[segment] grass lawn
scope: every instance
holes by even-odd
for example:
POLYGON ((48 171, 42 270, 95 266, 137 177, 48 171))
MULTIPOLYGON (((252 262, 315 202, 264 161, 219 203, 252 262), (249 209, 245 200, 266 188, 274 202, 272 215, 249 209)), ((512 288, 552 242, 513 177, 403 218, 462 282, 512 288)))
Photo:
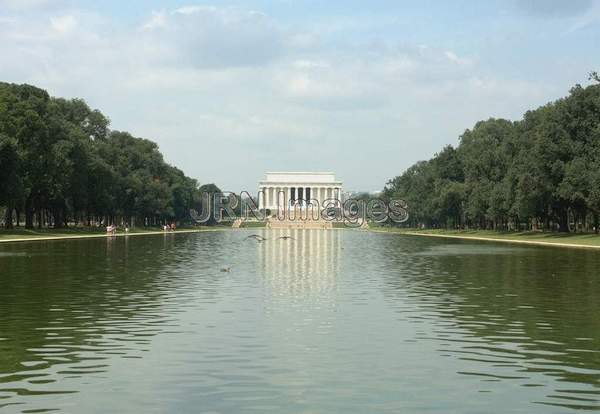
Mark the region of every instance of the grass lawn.
POLYGON ((486 230, 468 230, 418 229, 396 228, 372 226, 372 231, 380 231, 400 233, 415 235, 427 235, 445 237, 484 239, 492 239, 502 241, 508 241, 527 242, 543 244, 563 244, 587 247, 600 247, 600 235, 585 233, 567 233, 541 232, 528 231, 526 232, 506 232, 486 230))

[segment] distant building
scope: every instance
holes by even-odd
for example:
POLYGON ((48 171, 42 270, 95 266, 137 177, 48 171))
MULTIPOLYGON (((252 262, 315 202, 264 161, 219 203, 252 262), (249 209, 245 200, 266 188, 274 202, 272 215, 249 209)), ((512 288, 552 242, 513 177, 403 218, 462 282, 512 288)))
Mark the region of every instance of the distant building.
POLYGON ((310 200, 315 200, 322 206, 324 200, 330 199, 334 199, 342 201, 342 190, 343 186, 342 181, 337 180, 334 173, 328 172, 267 172, 264 180, 259 182, 259 190, 262 192, 259 198, 259 208, 265 210, 276 210, 278 207, 288 209, 292 206, 296 206, 305 207, 310 200))

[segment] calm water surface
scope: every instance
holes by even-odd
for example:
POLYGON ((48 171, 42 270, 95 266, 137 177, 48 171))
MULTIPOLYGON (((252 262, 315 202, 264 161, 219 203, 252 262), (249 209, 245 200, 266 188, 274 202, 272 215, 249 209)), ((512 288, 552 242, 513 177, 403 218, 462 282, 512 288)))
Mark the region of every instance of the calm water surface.
POLYGON ((324 413, 430 412, 442 413, 563 413, 578 409, 600 410, 600 252, 458 241, 350 231, 300 230, 285 232, 262 231, 270 239, 261 244, 245 238, 250 232, 242 231, 0 245, 0 412, 129 413, 235 413, 239 412, 324 413), (273 240, 276 236, 290 233, 296 240, 273 240))

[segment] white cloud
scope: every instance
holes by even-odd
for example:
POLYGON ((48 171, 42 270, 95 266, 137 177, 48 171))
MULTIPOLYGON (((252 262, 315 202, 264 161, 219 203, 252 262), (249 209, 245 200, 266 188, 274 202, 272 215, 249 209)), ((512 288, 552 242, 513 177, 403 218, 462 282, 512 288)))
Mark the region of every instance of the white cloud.
POLYGON ((142 29, 147 30, 151 30, 159 28, 164 28, 167 24, 167 19, 166 12, 162 11, 158 12, 159 11, 152 11, 152 17, 143 24, 142 29))
POLYGON ((158 51, 155 58, 169 64, 182 65, 191 65, 198 68, 251 66, 258 65, 275 58, 283 52, 283 40, 284 34, 270 18, 263 13, 233 8, 220 8, 205 6, 190 6, 177 9, 170 13, 156 12, 143 26, 142 46, 145 50, 154 49, 158 51))
POLYGON ((184 6, 173 11, 173 14, 178 14, 189 15, 197 13, 218 13, 219 11, 220 10, 215 7, 211 6, 184 6))
POLYGON ((381 89, 378 82, 375 82, 368 70, 359 62, 346 60, 331 62, 326 62, 322 60, 297 60, 292 62, 279 65, 274 72, 273 80, 277 93, 291 102, 309 107, 325 110, 369 109, 381 105, 382 101, 381 89))
POLYGON ((70 15, 64 15, 66 16, 52 17, 51 16, 50 21, 51 25, 54 30, 60 33, 66 33, 73 30, 77 25, 77 20, 74 16, 70 15))
POLYGON ((300 59, 293 62, 293 66, 296 68, 301 69, 325 69, 330 68, 330 66, 327 62, 321 61, 316 61, 304 59, 300 59))
POLYGON ((448 59, 454 63, 461 65, 467 65, 471 63, 472 62, 468 59, 458 57, 454 52, 450 51, 445 51, 444 54, 448 59))

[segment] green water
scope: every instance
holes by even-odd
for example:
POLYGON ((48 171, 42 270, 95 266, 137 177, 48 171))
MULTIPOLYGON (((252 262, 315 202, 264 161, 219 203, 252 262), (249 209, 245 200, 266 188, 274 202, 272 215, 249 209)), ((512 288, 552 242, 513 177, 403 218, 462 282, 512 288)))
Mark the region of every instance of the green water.
POLYGON ((244 238, 251 232, 242 231, 0 245, 0 412, 129 413, 235 413, 239 412, 316 413, 480 413, 484 412, 563 413, 578 409, 600 410, 600 252, 446 240, 350 231, 261 231, 270 240, 260 243, 244 238), (296 240, 274 240, 275 236, 290 233, 296 240))

